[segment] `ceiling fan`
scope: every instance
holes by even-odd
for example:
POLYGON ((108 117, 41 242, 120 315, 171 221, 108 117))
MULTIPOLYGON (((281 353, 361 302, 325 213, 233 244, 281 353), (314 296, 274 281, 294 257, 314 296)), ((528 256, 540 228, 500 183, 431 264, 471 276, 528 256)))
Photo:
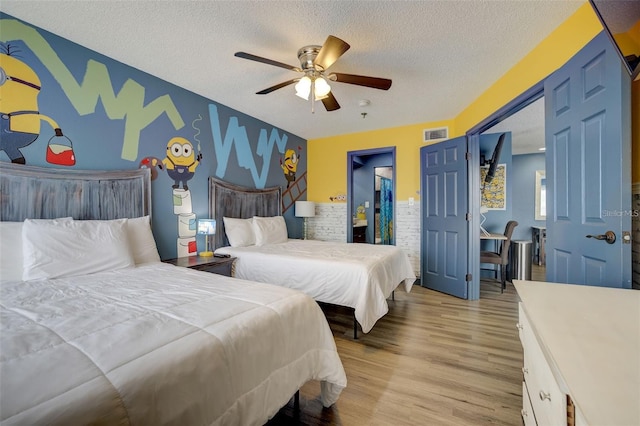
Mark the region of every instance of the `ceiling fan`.
POLYGON ((322 46, 312 45, 302 47, 298 52, 298 57, 301 67, 297 67, 244 52, 236 52, 234 56, 279 67, 304 74, 302 77, 295 78, 256 92, 256 94, 263 95, 295 83, 296 95, 304 99, 311 100, 313 113, 314 100, 321 100, 327 111, 334 111, 341 107, 331 91, 328 81, 332 81, 357 85, 384 90, 388 90, 393 82, 389 79, 341 73, 327 73, 327 69, 332 65, 350 48, 349 44, 330 34, 322 46))

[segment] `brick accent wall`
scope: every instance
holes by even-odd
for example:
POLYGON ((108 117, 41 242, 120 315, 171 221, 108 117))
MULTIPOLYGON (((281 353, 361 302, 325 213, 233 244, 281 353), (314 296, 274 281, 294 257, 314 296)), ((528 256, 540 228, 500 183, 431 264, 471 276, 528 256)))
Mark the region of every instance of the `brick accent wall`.
MULTIPOLYGON (((396 202, 396 224, 394 228, 396 233, 396 245, 406 252, 417 276, 420 272, 420 206, 417 202, 411 207, 407 201, 396 202)), ((346 242, 347 238, 346 232, 347 218, 346 203, 316 203, 316 216, 308 219, 308 238, 325 241, 346 242)))

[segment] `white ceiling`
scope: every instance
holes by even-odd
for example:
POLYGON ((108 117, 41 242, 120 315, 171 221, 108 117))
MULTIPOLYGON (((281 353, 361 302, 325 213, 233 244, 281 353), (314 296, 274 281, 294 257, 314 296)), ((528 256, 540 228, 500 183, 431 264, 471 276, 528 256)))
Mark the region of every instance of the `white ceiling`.
POLYGON ((512 132, 512 155, 536 153, 541 153, 540 148, 545 147, 545 131, 544 98, 541 98, 487 130, 486 133, 512 132))
POLYGON ((585 0, 461 0, 385 1, 144 1, 2 0, 0 10, 117 60, 307 139, 449 119, 456 116, 583 4, 585 0), (328 113, 318 101, 312 115, 310 103, 295 96, 293 85, 265 95, 255 95, 257 91, 299 76, 293 71, 234 57, 235 51, 244 51, 296 66, 298 49, 309 44, 322 44, 329 34, 345 40, 352 47, 328 70, 393 79, 391 90, 384 91, 341 83, 332 83, 332 90, 342 109, 328 113), (359 107, 359 100, 371 100, 369 107, 359 107))

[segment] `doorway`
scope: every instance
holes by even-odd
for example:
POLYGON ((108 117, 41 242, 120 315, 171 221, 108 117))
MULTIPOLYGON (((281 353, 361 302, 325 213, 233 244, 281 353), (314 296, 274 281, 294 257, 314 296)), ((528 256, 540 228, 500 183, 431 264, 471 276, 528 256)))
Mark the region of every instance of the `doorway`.
MULTIPOLYGON (((480 138, 482 133, 488 132, 497 125, 537 101, 543 99, 544 91, 544 79, 511 101, 467 132, 467 136, 469 143, 469 148, 472 158, 480 158, 480 138)), ((469 268, 473 273, 469 282, 468 297, 472 301, 480 298, 480 251, 481 247, 479 241, 473 243, 469 242, 469 268)), ((481 200, 480 193, 480 161, 472 161, 469 168, 469 187, 473 189, 468 194, 472 218, 481 218, 480 211, 481 200)), ((480 220, 472 220, 470 226, 470 235, 480 235, 480 220)))
POLYGON ((393 229, 395 218, 395 147, 373 149, 347 152, 347 242, 396 244, 393 229))
MULTIPOLYGON (((518 222, 512 236, 512 241, 532 241, 532 280, 545 281, 545 240, 546 236, 545 145, 545 121, 544 96, 541 96, 529 105, 488 129, 482 135, 508 132, 510 146, 503 148, 500 163, 506 164, 506 192, 507 197, 502 210, 490 208, 483 214, 484 227, 490 232, 502 233, 508 220, 514 220, 518 222)), ((480 156, 486 158, 489 154, 481 141, 480 156)), ((509 281, 514 278, 514 269, 511 264, 508 273, 509 281)))

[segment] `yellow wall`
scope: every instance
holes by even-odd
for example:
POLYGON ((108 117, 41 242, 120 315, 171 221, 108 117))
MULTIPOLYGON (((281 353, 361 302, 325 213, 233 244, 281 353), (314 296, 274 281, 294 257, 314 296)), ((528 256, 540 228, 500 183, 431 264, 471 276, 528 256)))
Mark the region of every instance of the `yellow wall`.
POLYGON ((586 2, 578 10, 504 75, 460 114, 455 119, 456 127, 461 135, 516 97, 542 80, 569 60, 603 29, 590 4, 586 2))
POLYGON ((406 200, 410 197, 419 198, 420 181, 419 176, 419 148, 424 145, 422 141, 422 131, 426 128, 448 126, 451 137, 461 135, 501 107, 541 80, 563 64, 602 30, 601 26, 589 3, 585 2, 577 11, 485 92, 456 117, 448 121, 427 122, 414 125, 345 135, 308 141, 308 199, 317 202, 328 202, 330 197, 346 194, 347 184, 346 172, 347 168, 346 152, 381 147, 396 146, 396 200, 406 200))
POLYGON ((396 146, 396 200, 407 200, 410 196, 418 199, 420 186, 419 175, 420 164, 418 155, 420 147, 424 145, 423 140, 423 129, 449 126, 449 131, 453 132, 453 121, 449 120, 373 131, 350 134, 321 139, 309 140, 307 145, 308 155, 308 192, 307 199, 318 202, 329 202, 331 197, 346 194, 347 186, 347 152, 351 151, 396 146))

